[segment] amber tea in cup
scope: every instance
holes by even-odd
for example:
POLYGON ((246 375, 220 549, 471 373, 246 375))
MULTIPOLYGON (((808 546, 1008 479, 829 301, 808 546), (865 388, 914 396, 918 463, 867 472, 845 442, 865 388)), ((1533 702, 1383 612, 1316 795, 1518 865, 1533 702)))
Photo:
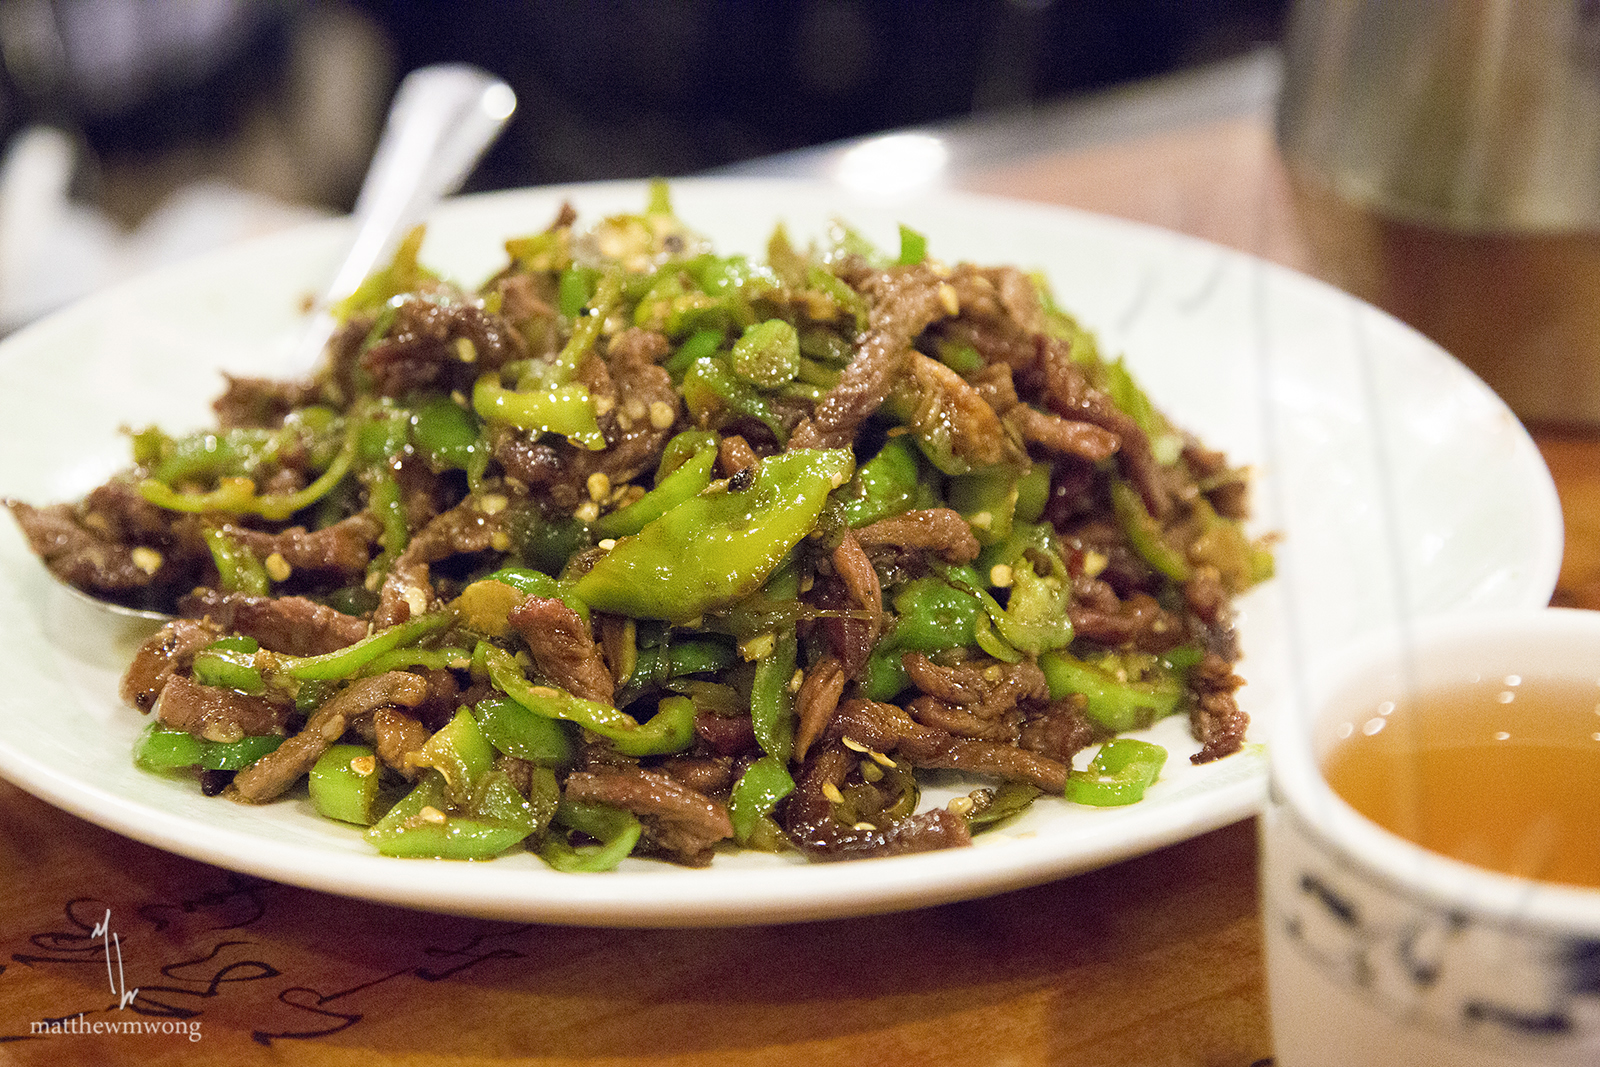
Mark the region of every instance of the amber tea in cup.
POLYGON ((1323 773, 1334 792, 1371 821, 1434 852, 1493 871, 1559 883, 1600 888, 1600 680, 1528 678, 1515 674, 1464 681, 1358 709, 1335 729, 1339 738, 1324 758, 1323 773))
POLYGON ((1270 794, 1260 822, 1263 925, 1278 1067, 1589 1067, 1600 1062, 1600 713, 1600 612, 1547 609, 1420 619, 1314 662, 1304 681, 1305 706, 1274 724, 1270 794))

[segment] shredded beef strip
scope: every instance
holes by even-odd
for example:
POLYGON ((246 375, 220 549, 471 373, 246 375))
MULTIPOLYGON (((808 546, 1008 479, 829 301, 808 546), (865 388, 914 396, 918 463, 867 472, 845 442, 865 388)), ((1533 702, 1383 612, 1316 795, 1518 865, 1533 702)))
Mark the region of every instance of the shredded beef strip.
POLYGON ((185 731, 210 741, 233 742, 247 736, 283 734, 294 709, 292 701, 248 695, 231 689, 201 684, 184 675, 173 675, 162 687, 153 709, 155 715, 164 726, 185 731))
POLYGON ((1190 757, 1192 763, 1200 764, 1237 752, 1242 745, 1248 724, 1248 715, 1238 707, 1233 693, 1243 684, 1243 679, 1233 673, 1231 663, 1215 653, 1208 653, 1191 673, 1191 685, 1198 693, 1198 701, 1191 713, 1191 730, 1202 745, 1202 750, 1190 757))
POLYGON ((855 531, 855 537, 862 546, 888 545, 904 550, 921 550, 934 552, 951 563, 968 563, 977 557, 982 549, 963 515, 949 508, 939 507, 908 512, 877 521, 855 531))
POLYGON ((1097 736, 1095 728, 1084 713, 1085 698, 1080 694, 1069 694, 1068 696, 1041 706, 1031 705, 1025 709, 1026 719, 1020 731, 1017 743, 1020 747, 1069 765, 1077 752, 1094 742, 1097 736))
POLYGON ((752 751, 758 746, 751 718, 746 715, 723 716, 710 712, 698 712, 694 720, 694 731, 696 736, 706 747, 719 754, 730 756, 738 756, 752 751))
POLYGON ((506 533, 507 513, 505 509, 485 510, 484 499, 469 497, 460 504, 436 517, 417 533, 391 567, 380 591, 378 607, 374 610, 373 623, 376 629, 404 622, 413 615, 426 611, 434 596, 430 575, 431 565, 454 555, 484 551, 510 536, 506 533))
POLYGON ((372 677, 355 680, 316 710, 303 728, 278 747, 235 776, 230 792, 239 799, 250 802, 263 802, 277 797, 311 769, 323 753, 345 733, 355 719, 385 706, 415 707, 428 696, 428 685, 423 678, 407 672, 393 671, 372 677))
POLYGON ((294 526, 277 533, 269 533, 231 522, 222 524, 222 530, 262 560, 276 553, 292 568, 334 574, 352 578, 362 575, 372 555, 372 548, 382 531, 381 523, 372 513, 363 511, 316 531, 308 531, 304 526, 294 526))
POLYGON ((518 603, 508 615, 508 621, 527 644, 537 668, 547 681, 581 698, 606 704, 612 703, 614 681, 599 648, 581 616, 559 599, 529 596, 518 603))
POLYGON ((812 414, 802 421, 789 440, 790 448, 840 448, 852 445, 857 428, 882 405, 903 365, 914 341, 933 321, 949 313, 940 291, 942 281, 926 263, 912 267, 898 267, 865 277, 856 285, 871 301, 867 330, 858 338, 854 355, 839 381, 818 403, 812 414))
POLYGON ((120 682, 120 694, 123 700, 142 712, 148 712, 153 708, 165 685, 175 676, 186 673, 191 667, 195 653, 221 637, 226 631, 216 624, 189 619, 177 619, 166 624, 141 645, 120 682))
POLYGON ((193 526, 144 501, 132 487, 112 482, 93 490, 81 504, 60 504, 37 508, 18 500, 5 501, 34 552, 57 577, 76 587, 100 594, 135 594, 145 590, 176 589, 195 583, 210 564, 210 557, 193 526))
POLYGON ((797 724, 794 742, 794 755, 796 760, 803 760, 813 742, 822 735, 837 707, 848 677, 839 659, 830 653, 825 655, 805 673, 795 701, 797 724))
POLYGON ((1165 518, 1172 506, 1170 490, 1162 477, 1147 437, 1130 416, 1121 411, 1107 395, 1089 382, 1082 368, 1071 359, 1069 344, 1040 334, 1037 339, 1042 390, 1047 403, 1054 413, 1070 420, 1086 421, 1112 432, 1121 444, 1116 456, 1123 472, 1139 491, 1147 510, 1158 519, 1165 518))
POLYGON ((285 381, 253 377, 238 377, 225 373, 226 386, 223 394, 211 405, 222 428, 248 427, 274 429, 281 427, 286 416, 295 410, 315 402, 318 398, 319 387, 312 381, 285 381))
POLYGON ((422 389, 468 390, 479 375, 527 355, 521 335, 503 318, 472 303, 413 297, 400 303, 390 331, 360 357, 360 367, 371 375, 375 390, 382 396, 397 397, 422 389))
POLYGON ((960 770, 1027 782, 1046 792, 1059 793, 1064 789, 1068 767, 1059 761, 1003 743, 954 736, 947 731, 922 725, 914 720, 906 710, 896 705, 856 699, 841 704, 828 727, 828 736, 852 740, 903 759, 918 768, 960 770))
POLYGON ((1022 713, 1014 707, 992 716, 982 717, 966 706, 954 705, 925 694, 914 698, 906 705, 906 709, 919 724, 945 732, 957 737, 1015 744, 1021 735, 1022 713))
POLYGON ((1026 661, 1010 664, 993 661, 982 663, 967 663, 951 667, 937 665, 922 652, 904 654, 902 661, 912 682, 922 691, 946 703, 961 706, 980 718, 995 718, 1024 700, 1042 700, 1048 696, 1048 686, 1043 672, 1036 664, 1026 661))
POLYGON ((861 758, 838 741, 829 740, 818 746, 817 750, 805 763, 797 776, 795 789, 784 802, 783 826, 792 843, 814 859, 831 860, 897 855, 971 845, 971 834, 965 819, 942 807, 911 816, 886 826, 846 825, 836 817, 825 787, 840 787, 861 758))
POLYGON ((725 806, 666 775, 634 766, 596 771, 577 771, 567 776, 563 791, 567 799, 605 804, 633 812, 645 826, 645 835, 649 842, 676 861, 695 866, 709 865, 713 846, 734 833, 725 806))
POLYGON ((1048 451, 1096 462, 1106 459, 1115 454, 1121 446, 1121 440, 1117 433, 1086 421, 1071 420, 1041 412, 1025 404, 1017 404, 1006 413, 1005 420, 1025 441, 1039 445, 1048 451))
POLYGON ((367 621, 302 597, 260 597, 205 588, 196 590, 178 601, 180 613, 191 618, 204 618, 223 631, 241 633, 253 638, 268 650, 298 656, 321 655, 347 646, 366 637, 370 631, 367 621))
POLYGON ((421 770, 414 761, 433 734, 414 714, 391 707, 380 707, 366 720, 367 726, 363 733, 370 732, 375 752, 382 763, 408 779, 415 779, 421 770))

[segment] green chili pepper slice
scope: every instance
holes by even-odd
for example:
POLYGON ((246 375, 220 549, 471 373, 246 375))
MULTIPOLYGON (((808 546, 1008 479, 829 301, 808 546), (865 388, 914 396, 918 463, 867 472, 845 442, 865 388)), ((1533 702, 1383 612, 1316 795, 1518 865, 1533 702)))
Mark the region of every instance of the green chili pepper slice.
POLYGON ((326 654, 303 657, 291 656, 271 657, 275 672, 302 681, 329 681, 353 676, 382 654, 404 645, 409 645, 450 625, 454 616, 448 612, 433 612, 378 631, 350 645, 326 654))
POLYGON ((796 544, 814 528, 831 492, 852 474, 853 457, 849 449, 797 450, 769 457, 760 464, 754 485, 738 492, 716 486, 665 513, 631 537, 623 538, 575 584, 574 593, 594 609, 634 617, 685 623, 755 592, 796 544))
POLYGON ((733 826, 735 840, 742 845, 748 841, 762 817, 769 815, 780 801, 794 790, 796 784, 782 761, 769 755, 752 762, 734 786, 729 800, 729 815, 733 826))
POLYGON ((527 391, 507 389, 498 383, 494 374, 485 374, 476 381, 472 397, 473 410, 486 421, 505 423, 532 432, 561 434, 574 444, 593 450, 605 448, 605 438, 599 428, 592 400, 586 388, 578 383, 540 387, 527 391))
POLYGON ((595 839, 600 844, 573 846, 561 834, 548 835, 539 851, 542 859, 551 867, 564 873, 597 873, 612 870, 633 851, 642 833, 642 824, 631 813, 600 804, 569 801, 563 798, 555 813, 553 824, 574 830, 595 839))
POLYGON ((618 538, 635 534, 671 509, 697 495, 709 486, 717 455, 716 449, 702 449, 657 483, 655 488, 630 505, 602 516, 591 526, 596 535, 606 538, 618 538))
MULTIPOLYGON (((790 687, 798 662, 798 633, 794 621, 790 620, 773 631, 772 649, 757 661, 750 694, 750 706, 753 729, 761 749, 781 763, 786 763, 792 754, 794 729, 794 693, 790 687)), ((769 601, 794 601, 800 591, 798 571, 792 560, 779 568, 767 582, 764 592, 769 601)))
POLYGON ((568 723, 537 714, 513 700, 487 696, 471 708, 484 736, 495 748, 506 754, 545 767, 568 767, 573 762, 577 751, 573 727, 568 723))
POLYGON ((694 703, 686 698, 670 697, 661 701, 653 718, 643 724, 615 707, 577 697, 563 690, 529 682, 510 654, 484 641, 478 647, 474 658, 482 664, 494 685, 508 697, 534 714, 571 721, 609 740, 617 751, 632 756, 660 755, 686 750, 693 741, 694 703))
POLYGON ((539 830, 535 810, 501 771, 488 771, 478 785, 464 812, 450 810, 449 791, 441 774, 429 770, 419 783, 364 833, 367 840, 383 855, 399 857, 427 857, 464 860, 489 859, 507 850, 539 830))
POLYGON ((1082 694, 1086 699, 1085 714, 1103 728, 1116 733, 1143 728, 1176 711, 1185 691, 1181 673, 1168 667, 1159 667, 1150 673, 1147 680, 1131 681, 1120 680, 1102 667, 1081 660, 1065 651, 1049 651, 1039 656, 1038 663, 1045 675, 1051 698, 1060 699, 1070 694, 1082 694))
POLYGON ((266 691, 262 672, 255 664, 254 657, 260 646, 254 639, 239 635, 233 635, 214 642, 196 653, 192 666, 193 679, 201 684, 231 689, 251 695, 258 695, 266 691))
POLYGON ((911 509, 917 502, 920 480, 919 451, 906 434, 889 438, 876 455, 860 466, 851 482, 835 493, 835 498, 843 503, 845 520, 851 528, 858 528, 911 509))
POLYGON ((314 809, 323 817, 364 826, 370 825, 377 820, 374 809, 378 796, 381 776, 375 753, 365 745, 339 744, 331 747, 317 760, 309 774, 308 787, 314 809))
POLYGON ((769 319, 748 327, 733 345, 729 361, 734 374, 744 381, 763 389, 774 389, 794 379, 799 372, 801 360, 798 335, 793 325, 781 319, 769 319))
POLYGON ((1065 789, 1066 799, 1079 804, 1101 807, 1129 805, 1143 799, 1147 788, 1157 780, 1167 758, 1167 751, 1161 746, 1130 738, 1115 738, 1105 743, 1085 770, 1070 772, 1065 789))
POLYGON ((186 731, 169 728, 153 721, 145 729, 134 744, 134 763, 147 770, 167 771, 191 767, 220 770, 237 770, 247 766, 278 747, 285 738, 275 735, 250 735, 231 742, 216 742, 195 737, 186 731))

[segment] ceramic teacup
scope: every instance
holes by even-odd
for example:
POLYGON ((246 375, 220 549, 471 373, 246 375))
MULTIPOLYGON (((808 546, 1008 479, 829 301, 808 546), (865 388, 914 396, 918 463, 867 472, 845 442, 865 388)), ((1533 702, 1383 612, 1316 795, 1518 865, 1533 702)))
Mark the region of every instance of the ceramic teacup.
POLYGON ((1306 713, 1275 726, 1269 801, 1261 821, 1262 901, 1273 1031, 1279 1067, 1396 1067, 1600 1064, 1600 892, 1498 874, 1432 853, 1366 819, 1331 790, 1322 773, 1323 760, 1348 723, 1415 687, 1426 689, 1513 675, 1526 679, 1582 679, 1600 699, 1600 613, 1552 609, 1425 620, 1355 647, 1305 686, 1306 713))

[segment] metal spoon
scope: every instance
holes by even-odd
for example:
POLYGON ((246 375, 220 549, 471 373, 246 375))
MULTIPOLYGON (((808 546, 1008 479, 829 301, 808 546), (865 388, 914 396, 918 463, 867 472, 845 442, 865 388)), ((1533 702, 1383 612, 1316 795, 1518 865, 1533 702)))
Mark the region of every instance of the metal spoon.
MULTIPOLYGON (((440 64, 419 69, 406 76, 399 86, 353 212, 354 229, 348 249, 331 282, 313 308, 312 316, 295 345, 291 373, 312 371, 337 325, 331 309, 356 289, 370 272, 392 254, 403 236, 425 217, 439 199, 458 189, 516 108, 515 94, 506 83, 477 68, 463 64, 440 64)), ((77 598, 114 616, 164 622, 173 616, 155 610, 135 608, 103 600, 50 574, 77 598)))

